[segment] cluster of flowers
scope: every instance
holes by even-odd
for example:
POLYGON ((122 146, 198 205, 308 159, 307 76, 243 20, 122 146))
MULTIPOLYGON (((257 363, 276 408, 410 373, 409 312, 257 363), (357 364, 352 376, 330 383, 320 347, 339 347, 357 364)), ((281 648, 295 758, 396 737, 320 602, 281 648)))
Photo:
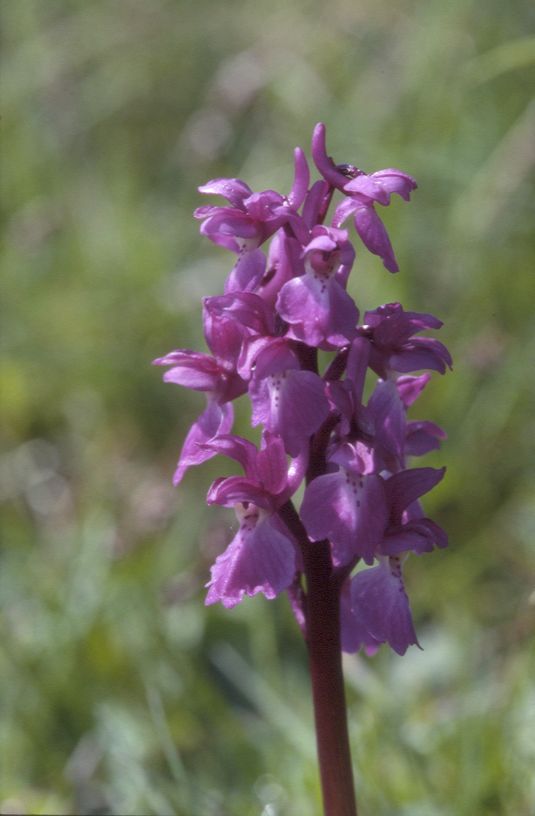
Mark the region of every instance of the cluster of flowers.
POLYGON ((418 499, 442 479, 444 469, 407 468, 406 458, 436 449, 445 433, 433 422, 408 420, 407 413, 431 377, 421 370, 445 371, 452 361, 443 343, 418 333, 443 325, 432 315, 405 311, 399 303, 390 303, 361 315, 346 287, 356 252, 343 225, 351 215, 361 241, 393 273, 398 268, 388 235, 374 207, 388 205, 393 192, 408 200, 416 184, 410 176, 394 168, 367 174, 352 165, 336 165, 326 153, 324 125, 318 124, 313 132, 312 157, 322 178, 311 185, 309 169, 303 150, 296 148, 294 183, 287 197, 271 190, 255 193, 239 179, 216 179, 199 188, 201 193, 222 196, 229 205, 199 207, 194 216, 201 220, 201 233, 237 256, 222 295, 203 298, 204 335, 211 354, 179 349, 154 362, 168 367, 163 380, 205 392, 208 404, 187 435, 173 481, 178 484, 187 469, 220 453, 239 462, 245 475, 217 479, 208 490, 207 502, 234 508, 240 525, 236 536, 212 567, 206 603, 222 602, 228 608, 261 591, 269 599, 288 589, 298 621, 306 627, 306 592, 302 585, 303 548, 314 547, 318 541, 329 540, 333 574, 340 575, 341 637, 344 651, 372 650, 385 641, 400 654, 417 641, 402 575, 402 562, 410 551, 420 554, 448 544, 444 531, 424 514, 418 499), (261 448, 232 433, 234 399, 247 393, 251 402, 253 426, 262 425, 261 448), (286 522, 288 506, 303 480, 307 482, 299 512, 303 541, 286 522), (374 390, 364 405, 365 376, 369 370, 378 377, 374 390), (318 371, 318 349, 333 355, 323 374, 318 371), (327 227, 326 218, 335 190, 343 195, 327 227), (367 566, 351 576, 359 560, 367 566), (271 238, 267 254, 260 248, 271 238))

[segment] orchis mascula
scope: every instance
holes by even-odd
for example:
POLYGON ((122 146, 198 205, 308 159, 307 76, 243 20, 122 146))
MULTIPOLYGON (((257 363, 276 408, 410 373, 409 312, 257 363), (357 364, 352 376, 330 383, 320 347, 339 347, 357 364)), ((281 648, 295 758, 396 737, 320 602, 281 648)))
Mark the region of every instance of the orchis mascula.
POLYGON ((380 257, 390 273, 399 270, 392 247, 375 205, 388 206, 394 192, 407 201, 417 184, 409 175, 392 168, 368 174, 350 164, 335 164, 326 152, 324 125, 318 124, 312 138, 312 157, 322 178, 311 184, 308 164, 302 149, 296 148, 294 183, 288 196, 269 190, 255 193, 241 179, 215 179, 198 189, 229 203, 199 207, 194 216, 201 220, 201 233, 236 256, 222 294, 203 299, 204 334, 211 354, 179 349, 154 362, 168 367, 163 380, 206 393, 207 406, 187 434, 174 478, 177 485, 188 468, 220 454, 238 461, 245 475, 217 479, 208 491, 208 502, 234 508, 240 525, 236 536, 212 567, 206 602, 231 607, 260 592, 270 599, 286 590, 310 651, 325 807, 328 814, 356 813, 349 784, 340 792, 328 767, 344 739, 342 723, 328 745, 329 714, 318 712, 322 695, 339 696, 340 670, 335 668, 325 689, 321 685, 330 672, 319 664, 322 641, 334 641, 335 663, 341 651, 373 650, 387 642, 400 656, 417 641, 401 568, 410 552, 421 554, 447 545, 445 532, 425 515, 419 500, 443 478, 444 469, 408 467, 407 456, 421 455, 438 447, 445 433, 432 422, 407 419, 407 413, 431 378, 421 370, 445 371, 452 361, 443 343, 419 333, 440 328, 441 322, 431 315, 405 311, 400 303, 388 303, 361 315, 346 286, 357 254, 343 225, 351 215, 358 235, 367 249, 380 257), (247 394, 251 403, 251 425, 262 427, 261 449, 232 432, 234 398, 247 394), (379 378, 366 403, 363 396, 367 372, 379 378), (303 481, 307 484, 299 511, 291 500, 303 481), (333 356, 323 372, 318 369, 318 349, 333 356), (342 195, 329 221, 327 215, 335 191, 342 195))

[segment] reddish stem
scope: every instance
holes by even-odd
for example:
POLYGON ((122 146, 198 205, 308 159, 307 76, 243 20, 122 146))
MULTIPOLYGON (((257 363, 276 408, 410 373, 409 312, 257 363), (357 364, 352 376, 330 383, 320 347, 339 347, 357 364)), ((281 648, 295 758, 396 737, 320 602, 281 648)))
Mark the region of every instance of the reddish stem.
POLYGON ((339 380, 344 372, 346 367, 349 351, 349 347, 342 348, 332 361, 322 377, 327 381, 339 380))
POLYGON ((307 579, 307 596, 306 609, 307 631, 306 637, 313 696, 317 745, 325 816, 357 816, 348 732, 345 694, 342 667, 340 635, 340 586, 332 574, 331 556, 328 542, 319 542, 306 548, 305 571, 307 579))
POLYGON ((297 512, 291 502, 287 502, 278 512, 301 545, 306 581, 306 601, 305 605, 306 627, 305 637, 308 651, 314 710, 317 748, 325 816, 357 816, 348 732, 340 637, 340 578, 333 570, 329 545, 327 541, 311 543, 297 512))
MULTIPOLYGON (((312 439, 310 445, 309 461, 306 473, 306 482, 307 484, 318 476, 324 474, 326 470, 326 461, 325 459, 327 446, 332 432, 340 420, 340 415, 333 411, 328 417, 312 439)), ((308 538, 305 531, 305 536, 304 541, 308 543, 308 538)))

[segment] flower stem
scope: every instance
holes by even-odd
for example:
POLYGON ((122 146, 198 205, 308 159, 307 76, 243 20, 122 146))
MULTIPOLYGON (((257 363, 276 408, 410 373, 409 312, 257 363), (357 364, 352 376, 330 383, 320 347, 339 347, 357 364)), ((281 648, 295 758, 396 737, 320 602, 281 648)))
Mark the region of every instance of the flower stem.
POLYGON ((340 633, 340 583, 334 579, 328 542, 318 542, 306 548, 305 571, 307 582, 306 621, 307 633, 306 637, 312 686, 318 756, 325 816, 357 816, 348 732, 346 707, 341 656, 340 633))
POLYGON ((327 541, 311 543, 293 503, 289 500, 279 511, 280 516, 301 545, 306 583, 305 615, 306 619, 306 638, 313 697, 317 748, 325 816, 357 816, 348 732, 340 636, 340 589, 343 577, 333 571, 329 545, 327 541))

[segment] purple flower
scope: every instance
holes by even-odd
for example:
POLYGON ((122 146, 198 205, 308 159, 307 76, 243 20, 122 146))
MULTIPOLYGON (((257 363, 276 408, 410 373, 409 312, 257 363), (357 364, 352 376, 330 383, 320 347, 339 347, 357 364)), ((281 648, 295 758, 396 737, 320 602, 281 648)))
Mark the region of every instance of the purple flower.
POLYGON ((357 199, 364 205, 370 205, 375 202, 387 207, 390 203, 392 194, 395 193, 401 196, 404 200, 409 201, 411 192, 417 188, 416 181, 409 175, 395 168, 389 168, 375 172, 370 175, 361 174, 344 185, 344 191, 357 199))
POLYGON ((230 608, 241 602, 245 594, 251 597, 260 592, 268 599, 274 598, 292 583, 296 568, 295 551, 293 543, 288 536, 277 527, 277 519, 269 516, 259 507, 246 501, 235 504, 236 515, 240 524, 239 531, 227 548, 216 560, 211 569, 211 578, 207 585, 209 590, 205 602, 207 606, 220 601, 225 607, 230 608))
POLYGON ((229 433, 232 428, 234 416, 232 405, 228 402, 220 406, 215 400, 209 399, 206 408, 192 425, 183 444, 176 469, 173 478, 173 485, 178 486, 189 467, 199 465, 213 457, 215 453, 207 448, 202 448, 205 444, 214 440, 220 435, 229 433))
POLYGON ((209 393, 217 402, 221 404, 237 397, 246 390, 246 385, 236 372, 223 361, 206 354, 185 349, 179 349, 153 361, 153 365, 170 366, 169 370, 164 373, 162 380, 195 390, 209 393))
MULTIPOLYGON (((238 462, 244 471, 246 479, 259 486, 266 496, 262 503, 268 509, 274 509, 287 500, 291 494, 287 458, 281 438, 264 431, 262 442, 262 447, 259 451, 255 445, 248 440, 236 435, 222 435, 207 445, 216 452, 238 462)), ((214 485, 222 485, 225 481, 226 488, 233 483, 227 479, 215 481, 214 485)))
POLYGON ((273 598, 293 582, 297 566, 297 556, 294 541, 276 514, 277 509, 287 500, 289 494, 287 461, 281 439, 267 434, 264 438, 265 446, 259 452, 249 441, 235 437, 223 437, 210 444, 211 449, 240 461, 245 471, 245 477, 232 477, 216 480, 208 492, 208 502, 234 508, 240 525, 237 533, 223 554, 218 557, 211 570, 206 605, 221 601, 225 607, 232 607, 241 601, 245 594, 252 596, 261 591, 267 598, 273 598))
POLYGON ((394 556, 410 551, 420 554, 432 551, 435 546, 442 548, 447 546, 447 537, 443 530, 433 521, 424 517, 418 499, 442 480, 446 469, 422 468, 415 468, 402 471, 392 476, 384 482, 389 512, 389 522, 383 539, 378 549, 384 555, 394 556))
POLYGON ((382 541, 374 548, 380 565, 356 573, 351 581, 350 602, 342 607, 345 649, 355 651, 362 645, 370 645, 370 638, 380 642, 388 642, 397 653, 402 655, 411 644, 418 644, 401 570, 401 557, 411 550, 419 554, 433 550, 434 546, 447 547, 447 539, 443 530, 429 519, 424 518, 416 500, 437 484, 443 477, 445 469, 420 468, 399 472, 383 482, 389 517, 382 541))
POLYGON ((445 346, 433 338, 413 336, 426 329, 439 329, 443 323, 432 315, 413 312, 405 312, 400 303, 389 303, 365 313, 361 334, 370 340, 372 345, 370 352, 370 366, 381 378, 386 379, 390 371, 406 373, 423 369, 429 369, 445 373, 447 366, 452 367, 451 357, 445 346))
MULTIPOLYGON (((239 321, 233 311, 236 307, 236 298, 206 298, 203 304, 203 320, 206 341, 214 356, 181 348, 153 361, 155 365, 171 367, 163 375, 164 381, 207 393, 207 407, 190 428, 183 445, 173 480, 174 485, 178 485, 189 467, 203 463, 215 455, 209 448, 202 449, 202 445, 231 430, 234 416, 230 402, 247 391, 247 384, 236 370, 237 360, 245 338, 249 337, 255 330, 250 324, 253 319, 239 321)), ((256 313, 257 322, 265 319, 267 328, 271 326, 265 304, 253 295, 242 295, 240 317, 244 311, 250 315, 256 313)))
POLYGON ((311 371, 301 370, 299 360, 289 341, 283 338, 273 340, 265 344, 255 360, 254 369, 249 388, 249 393, 252 405, 252 426, 263 424, 266 429, 282 438, 287 452, 292 456, 297 456, 308 443, 311 436, 325 420, 329 412, 329 406, 325 391, 325 384, 319 376, 311 371))
POLYGON ((164 381, 180 385, 206 393, 207 407, 192 425, 184 442, 173 478, 173 484, 178 485, 189 467, 201 464, 211 458, 215 454, 199 447, 221 433, 227 433, 232 429, 234 413, 230 401, 244 392, 247 386, 240 376, 224 363, 209 355, 183 349, 171 352, 164 357, 156 359, 152 364, 172 367, 163 376, 164 381))
POLYGON ((387 505, 383 479, 375 474, 364 475, 358 470, 357 451, 353 462, 346 461, 346 467, 340 467, 338 471, 319 476, 310 483, 306 489, 300 513, 308 534, 313 541, 328 539, 331 543, 333 562, 337 567, 349 564, 360 557, 371 564, 377 548, 383 537, 388 519, 387 505))
MULTIPOLYGON (((364 473, 387 471, 394 472, 404 468, 406 455, 421 455, 440 446, 440 440, 446 436, 436 424, 425 421, 407 421, 406 413, 411 401, 415 400, 428 380, 428 374, 421 377, 404 377, 397 380, 378 380, 366 407, 359 402, 362 396, 361 372, 355 364, 356 356, 350 354, 348 361, 348 374, 351 367, 356 379, 348 377, 345 381, 328 383, 327 390, 332 406, 341 416, 333 438, 330 459, 335 460, 334 452, 343 450, 349 440, 363 461, 359 469, 364 473)), ((370 348, 365 340, 359 339, 365 348, 370 348)), ((368 355, 361 356, 361 361, 368 360, 368 355)), ((352 350, 356 350, 358 342, 352 350)))
POLYGON ((252 291, 258 287, 265 274, 266 258, 258 248, 292 217, 292 211, 283 196, 273 190, 267 190, 260 193, 253 193, 245 183, 237 179, 216 179, 198 188, 201 193, 221 195, 227 199, 232 206, 204 206, 196 209, 194 214, 196 218, 202 220, 201 233, 217 244, 238 254, 238 258, 225 286, 225 292, 244 291, 252 291))
POLYGON ((305 155, 299 147, 294 154, 295 167, 294 180, 290 194, 286 198, 272 189, 255 194, 244 181, 232 178, 215 179, 198 188, 200 193, 223 196, 231 206, 205 206, 195 209, 194 216, 202 221, 200 232, 214 242, 238 254, 238 259, 226 283, 225 292, 256 290, 266 275, 266 258, 258 248, 284 225, 290 222, 298 233, 306 229, 296 212, 305 199, 309 182, 309 170, 305 155))
POLYGON ((396 273, 399 269, 388 234, 373 205, 389 206, 392 193, 400 195, 405 201, 410 201, 410 194, 417 186, 416 181, 406 173, 393 168, 378 171, 370 175, 351 165, 335 165, 326 152, 325 137, 325 127, 319 123, 314 130, 312 142, 312 153, 316 166, 328 183, 343 192, 346 196, 336 209, 332 222, 334 227, 340 227, 350 215, 354 215, 354 222, 356 230, 368 250, 382 258, 385 269, 396 273))
MULTIPOLYGON (((249 292, 235 292, 226 295, 204 298, 203 305, 205 316, 205 335, 208 322, 212 333, 218 330, 224 337, 228 337, 232 329, 236 338, 228 355, 236 362, 239 358, 243 343, 246 338, 265 336, 273 336, 275 332, 275 322, 276 316, 273 308, 257 295, 249 292)), ((225 342, 224 338, 221 343, 225 342)))
POLYGON ((351 613, 367 635, 380 643, 387 642, 398 654, 403 655, 410 645, 419 645, 414 628, 410 607, 403 580, 400 558, 381 558, 379 565, 357 573, 351 581, 351 613))
POLYGON ((425 374, 424 377, 404 377, 397 380, 379 380, 365 409, 360 409, 358 427, 368 432, 372 437, 380 470, 386 469, 393 472, 405 467, 405 456, 419 456, 441 447, 439 442, 447 436, 437 424, 427 421, 407 421, 406 415, 409 402, 417 398, 428 378, 425 374), (409 384, 408 380, 418 381, 409 384))
POLYGON ((194 216, 202 221, 201 233, 217 244, 237 253, 256 249, 280 227, 287 219, 289 211, 284 209, 285 200, 280 194, 270 189, 256 194, 243 182, 237 179, 215 179, 198 188, 201 193, 222 196, 228 200, 231 206, 219 206, 207 205, 195 209, 194 216))
POLYGON ((313 346, 327 349, 345 346, 355 335, 359 312, 353 300, 345 290, 344 285, 354 260, 354 251, 344 231, 317 225, 312 231, 311 239, 301 252, 305 262, 305 274, 288 281, 280 291, 276 305, 277 311, 290 326, 289 336, 313 346))

